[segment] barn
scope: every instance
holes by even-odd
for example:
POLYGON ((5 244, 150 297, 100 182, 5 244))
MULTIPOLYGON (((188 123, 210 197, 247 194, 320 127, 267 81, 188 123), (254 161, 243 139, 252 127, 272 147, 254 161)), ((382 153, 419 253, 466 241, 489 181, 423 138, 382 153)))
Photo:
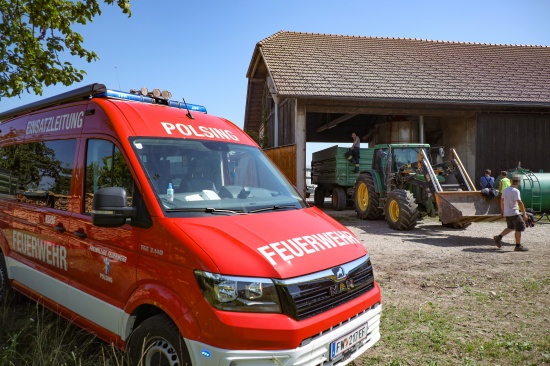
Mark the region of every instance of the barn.
POLYGON ((496 172, 521 166, 536 172, 550 170, 550 46, 485 44, 402 38, 387 38, 280 31, 256 43, 247 73, 248 84, 244 128, 251 136, 255 136, 263 148, 303 193, 306 188, 306 142, 351 142, 350 134, 355 132, 364 144, 420 142, 447 149, 454 147, 472 179, 478 181, 486 167, 496 172))

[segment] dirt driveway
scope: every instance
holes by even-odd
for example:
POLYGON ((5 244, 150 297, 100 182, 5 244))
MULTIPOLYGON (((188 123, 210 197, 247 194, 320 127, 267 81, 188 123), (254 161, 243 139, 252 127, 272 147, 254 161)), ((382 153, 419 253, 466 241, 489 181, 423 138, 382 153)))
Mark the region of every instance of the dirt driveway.
POLYGON ((353 209, 336 212, 328 208, 324 211, 344 224, 362 240, 371 255, 376 279, 381 287, 385 317, 381 320, 382 339, 376 347, 369 351, 364 364, 402 365, 438 364, 477 365, 514 364, 531 365, 550 364, 550 221, 545 217, 532 228, 526 228, 522 242, 529 252, 514 252, 513 232, 505 237, 500 251, 494 244, 492 237, 500 233, 505 226, 505 220, 489 223, 474 223, 462 230, 446 228, 435 218, 427 218, 412 231, 396 231, 389 228, 384 220, 368 221, 357 219, 353 209), (418 334, 418 329, 412 330, 392 324, 391 314, 396 317, 406 311, 420 314, 429 308, 441 316, 452 320, 457 324, 449 328, 444 347, 432 358, 423 354, 423 345, 411 346, 418 334), (511 337, 531 346, 521 350, 523 356, 508 362, 499 358, 499 349, 511 337), (496 348, 493 356, 487 354, 487 349, 491 344, 496 348), (468 350, 472 344, 482 350, 468 350), (474 359, 474 363, 465 363, 464 359, 474 359))

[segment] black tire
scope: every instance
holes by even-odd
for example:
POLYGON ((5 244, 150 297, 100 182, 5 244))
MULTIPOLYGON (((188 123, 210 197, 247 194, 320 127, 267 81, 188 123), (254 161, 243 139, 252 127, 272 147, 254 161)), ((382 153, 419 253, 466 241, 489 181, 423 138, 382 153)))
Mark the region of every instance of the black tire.
POLYGON ((341 211, 345 209, 347 200, 346 193, 345 189, 341 187, 335 187, 332 192, 332 199, 333 209, 336 211, 341 211))
POLYGON ((130 360, 130 364, 136 366, 151 366, 155 365, 172 366, 191 366, 190 357, 183 338, 180 333, 177 327, 166 314, 159 314, 143 321, 131 334, 128 345, 128 353, 130 360))
POLYGON ((323 207, 325 205, 324 204, 326 193, 325 189, 320 186, 318 186, 315 188, 314 195, 314 200, 315 206, 319 207, 323 207))
POLYGON ((385 206, 385 217, 388 224, 392 229, 399 230, 412 230, 416 225, 419 217, 418 206, 415 202, 415 200, 411 192, 399 189, 391 192, 388 196, 385 206))
POLYGON ((443 226, 448 228, 459 229, 465 229, 472 224, 470 223, 472 222, 467 222, 469 223, 452 223, 444 224, 442 223, 443 226))
POLYGON ((371 174, 360 174, 356 180, 354 188, 354 207, 358 218, 363 219, 375 220, 380 218, 384 212, 379 206, 379 194, 375 191, 374 180, 371 174))
POLYGON ((3 252, 0 252, 0 304, 8 303, 8 302, 13 296, 13 291, 11 290, 11 286, 8 277, 7 272, 7 268, 3 252))

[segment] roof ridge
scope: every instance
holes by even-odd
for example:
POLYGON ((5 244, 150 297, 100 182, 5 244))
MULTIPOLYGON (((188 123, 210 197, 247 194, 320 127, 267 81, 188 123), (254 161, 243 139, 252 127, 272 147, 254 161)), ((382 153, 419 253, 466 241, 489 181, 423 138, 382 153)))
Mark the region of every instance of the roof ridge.
POLYGON ((307 32, 289 31, 281 30, 276 33, 258 42, 260 45, 269 40, 271 40, 283 34, 313 35, 334 37, 347 38, 372 39, 385 40, 402 40, 426 42, 432 43, 445 44, 473 45, 492 46, 522 47, 531 48, 550 48, 550 45, 540 45, 518 44, 509 44, 489 43, 477 42, 457 41, 435 40, 406 37, 393 37, 371 36, 363 36, 349 35, 337 34, 323 33, 307 32))

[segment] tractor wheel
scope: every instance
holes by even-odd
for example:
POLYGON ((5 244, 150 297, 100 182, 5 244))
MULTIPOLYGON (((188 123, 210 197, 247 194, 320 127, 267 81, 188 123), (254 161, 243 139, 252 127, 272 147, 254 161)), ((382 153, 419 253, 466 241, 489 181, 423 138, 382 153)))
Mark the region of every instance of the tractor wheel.
POLYGON ((333 207, 335 211, 341 211, 345 209, 346 205, 346 201, 347 199, 345 189, 341 187, 335 187, 332 192, 332 201, 333 207))
POLYGON ((356 181, 354 189, 354 205, 358 218, 374 220, 379 218, 384 213, 379 207, 379 194, 375 191, 373 178, 371 174, 360 174, 356 181))
POLYGON ((324 203, 326 194, 326 190, 320 186, 318 186, 315 188, 314 195, 314 200, 315 206, 319 207, 320 208, 324 206, 324 203))
POLYGON ((418 206, 415 202, 415 200, 411 192, 399 189, 390 192, 386 201, 385 210, 385 218, 391 228, 397 230, 412 230, 416 225, 419 217, 418 206))

